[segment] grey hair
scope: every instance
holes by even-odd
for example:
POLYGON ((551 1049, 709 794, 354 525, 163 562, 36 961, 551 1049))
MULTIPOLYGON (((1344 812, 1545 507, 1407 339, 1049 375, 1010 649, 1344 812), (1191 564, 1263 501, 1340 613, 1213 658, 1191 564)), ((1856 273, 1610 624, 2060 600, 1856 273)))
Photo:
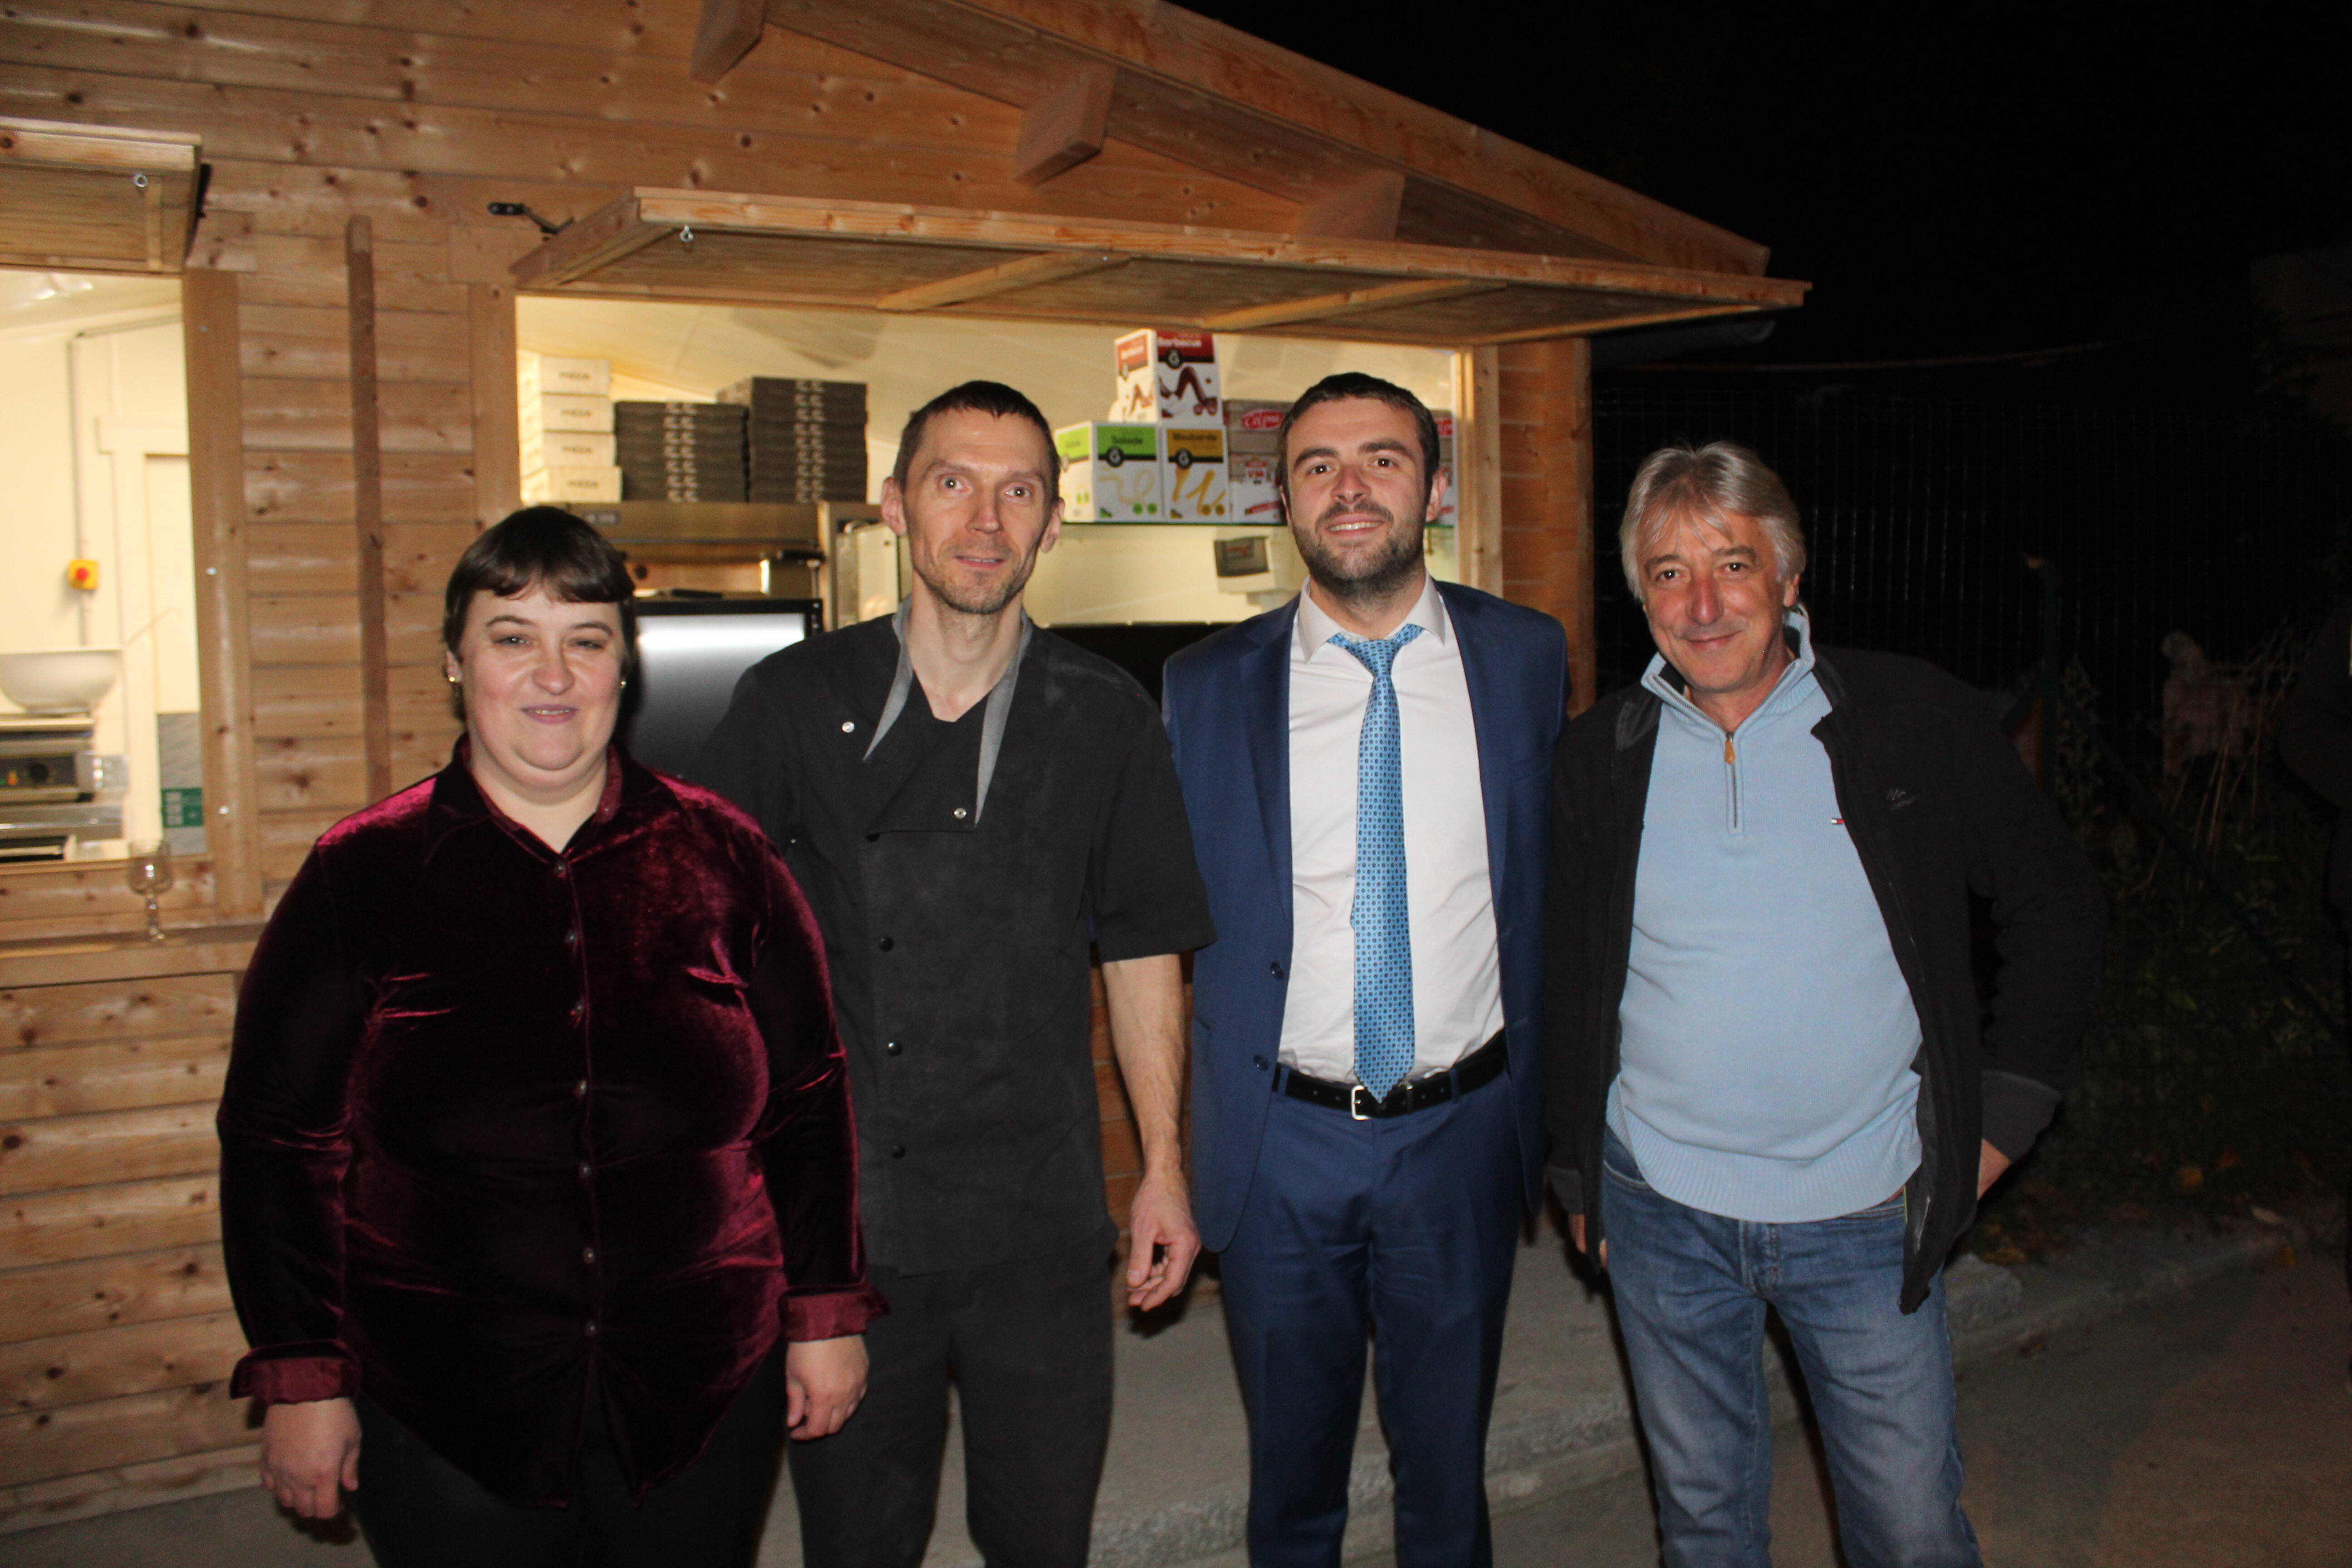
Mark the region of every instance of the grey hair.
POLYGON ((1643 543, 1674 517, 1686 515, 1718 524, 1727 513, 1756 519, 1772 549, 1774 575, 1784 581, 1799 576, 1807 563, 1806 545, 1797 509, 1782 480, 1753 450, 1736 443, 1717 440, 1696 448, 1684 444, 1659 448, 1643 460, 1633 480, 1619 532, 1622 565, 1628 584, 1638 602, 1643 596, 1639 553, 1643 543))

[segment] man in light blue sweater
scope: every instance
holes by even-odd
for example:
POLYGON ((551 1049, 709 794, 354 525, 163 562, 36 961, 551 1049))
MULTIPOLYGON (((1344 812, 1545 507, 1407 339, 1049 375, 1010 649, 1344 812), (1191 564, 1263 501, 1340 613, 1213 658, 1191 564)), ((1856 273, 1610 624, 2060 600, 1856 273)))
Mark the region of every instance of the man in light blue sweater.
POLYGON ((2086 859, 1995 727, 1980 697, 1917 660, 1815 647, 1798 595, 1805 545, 1786 489, 1750 451, 1723 443, 1654 453, 1635 479, 1620 545, 1660 652, 1637 689, 1610 697, 1570 729, 1556 761, 1546 1015, 1551 1173, 1580 1247, 1591 1241, 1609 1274, 1650 1455, 1669 1568, 1768 1568, 1771 1436, 1760 1352, 1768 1306, 1788 1327, 1825 1441, 1850 1568, 1959 1568, 1980 1561, 1965 1515, 1940 1266, 1981 1193, 2046 1124, 2066 1086, 2097 967, 2103 906, 2086 859), (1969 894, 1989 898, 2003 958, 1987 1025, 1971 969, 1969 894))

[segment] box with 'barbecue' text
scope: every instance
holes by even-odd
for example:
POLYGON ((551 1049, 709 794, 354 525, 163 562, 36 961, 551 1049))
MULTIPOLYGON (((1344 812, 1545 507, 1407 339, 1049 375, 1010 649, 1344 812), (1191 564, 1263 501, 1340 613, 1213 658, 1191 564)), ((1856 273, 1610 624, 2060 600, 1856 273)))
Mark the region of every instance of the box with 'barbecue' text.
POLYGON ((1121 335, 1114 348, 1118 386, 1110 418, 1115 421, 1220 421, 1223 416, 1214 334, 1202 330, 1145 330, 1121 335))

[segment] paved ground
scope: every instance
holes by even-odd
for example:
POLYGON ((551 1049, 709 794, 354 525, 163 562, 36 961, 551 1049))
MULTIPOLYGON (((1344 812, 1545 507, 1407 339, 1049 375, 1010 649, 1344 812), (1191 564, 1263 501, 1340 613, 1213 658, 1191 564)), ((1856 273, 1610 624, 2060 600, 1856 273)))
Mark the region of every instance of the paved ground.
MULTIPOLYGON (((2215 1279, 2183 1295, 1965 1368, 1959 1383, 1969 1510, 1993 1568, 2339 1568, 2352 1560, 2352 1391, 2347 1390, 2347 1293, 2336 1259, 2215 1279)), ((1634 1568, 1658 1560, 1646 1483, 1637 1473, 1563 1495, 1496 1518, 1497 1568, 1634 1568)), ((1828 1568, 1836 1562, 1823 1483, 1802 1426, 1788 1426, 1777 1446, 1773 1521, 1776 1568, 1828 1568)), ((1375 1555, 1357 1568, 1389 1568, 1393 1559, 1375 1555)))
MULTIPOLYGON (((2258 1236, 2189 1239, 2148 1231, 2018 1272, 1973 1265, 1954 1277, 1955 1313, 1970 1321, 1961 1393, 1972 1511, 1996 1568, 2148 1568, 2352 1563, 2352 1510, 2343 1502, 2352 1466, 2352 1396, 2346 1390, 2347 1305, 2340 1259, 2251 1274, 2239 1260, 2276 1247, 2258 1236), (2012 1348, 2028 1325, 2095 1319, 2092 1327, 2060 1329, 2022 1356, 2012 1348)), ((1608 1568, 1655 1562, 1648 1502, 1625 1426, 1625 1401, 1603 1301, 1562 1267, 1549 1239, 1522 1258, 1497 1409, 1490 1484, 1497 1499, 1538 1499, 1496 1519, 1500 1563, 1608 1568)), ((1097 1568, 1150 1568, 1215 1552, 1237 1537, 1243 1432, 1218 1311, 1199 1301, 1182 1321, 1152 1338, 1121 1334, 1118 1412, 1095 1545, 1097 1568)), ((254 1489, 0 1536, 0 1568, 365 1568, 369 1554, 343 1531, 320 1541, 301 1532, 254 1489)), ((1832 1563, 1826 1509, 1800 1426, 1783 1429, 1775 1512, 1780 1568, 1832 1563)), ((1385 1457, 1369 1409, 1359 1453, 1360 1528, 1351 1531, 1349 1557, 1383 1568, 1385 1457)), ((929 1563, 958 1568, 977 1559, 960 1528, 961 1489, 950 1483, 929 1563)), ((793 1568, 799 1559, 787 1489, 770 1522, 762 1568, 793 1568)), ((1194 1567, 1230 1568, 1238 1552, 1194 1567)))

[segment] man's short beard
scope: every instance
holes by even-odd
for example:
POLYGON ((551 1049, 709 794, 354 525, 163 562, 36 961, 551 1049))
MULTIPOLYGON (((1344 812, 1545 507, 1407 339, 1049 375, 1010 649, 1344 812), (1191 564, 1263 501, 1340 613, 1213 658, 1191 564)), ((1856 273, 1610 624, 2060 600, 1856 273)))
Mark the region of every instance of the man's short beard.
POLYGON ((954 588, 909 559, 917 574, 946 607, 964 615, 981 617, 998 616, 1022 593, 1033 574, 1039 551, 1034 548, 1017 574, 975 592, 954 588))
POLYGON ((1329 596, 1343 603, 1365 604, 1381 602, 1411 581, 1423 564, 1425 518, 1416 519, 1410 530, 1398 530, 1383 552, 1357 565, 1353 575, 1347 575, 1339 558, 1321 543, 1320 522, 1343 512, 1374 515, 1393 524, 1396 520, 1383 509, 1368 502, 1348 506, 1333 505, 1316 527, 1292 533, 1310 578, 1329 596))

